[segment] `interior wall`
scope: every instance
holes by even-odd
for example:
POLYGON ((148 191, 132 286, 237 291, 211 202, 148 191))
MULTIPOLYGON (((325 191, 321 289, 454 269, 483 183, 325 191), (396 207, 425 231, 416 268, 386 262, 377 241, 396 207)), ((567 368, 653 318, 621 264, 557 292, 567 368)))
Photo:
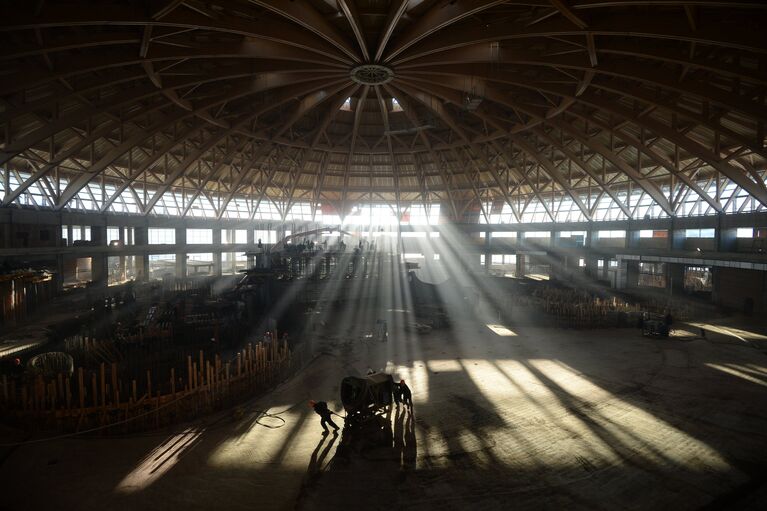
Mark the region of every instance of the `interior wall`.
POLYGON ((0 237, 0 248, 30 248, 53 247, 57 246, 57 242, 61 235, 61 228, 59 225, 41 224, 25 224, 7 224, 2 226, 3 231, 0 237))
POLYGON ((714 267, 716 298, 717 304, 746 313, 750 307, 754 315, 767 311, 767 300, 765 300, 765 272, 735 268, 714 267), (753 304, 752 308, 747 305, 750 298, 753 304))

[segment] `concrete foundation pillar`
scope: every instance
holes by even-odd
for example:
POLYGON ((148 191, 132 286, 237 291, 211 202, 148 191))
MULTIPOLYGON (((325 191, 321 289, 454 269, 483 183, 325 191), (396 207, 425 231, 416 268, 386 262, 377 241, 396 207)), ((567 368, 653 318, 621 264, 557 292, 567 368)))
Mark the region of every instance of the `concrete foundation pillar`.
POLYGON ((491 253, 492 245, 492 231, 485 231, 484 248, 484 252, 485 262, 484 271, 486 274, 490 271, 492 260, 492 251, 491 253))
POLYGON ((597 280, 601 278, 599 265, 598 264, 600 257, 597 255, 587 254, 583 257, 585 257, 585 261, 586 265, 585 270, 585 274, 591 278, 597 280))
POLYGON ((737 228, 718 228, 716 231, 716 238, 718 251, 723 252, 733 252, 737 251, 737 228))
POLYGON ((175 278, 181 278, 186 277, 187 273, 187 255, 184 251, 184 253, 176 253, 175 266, 175 278))
POLYGON ((64 280, 64 273, 65 269, 64 264, 64 255, 60 253, 56 255, 56 275, 54 276, 57 293, 63 290, 64 280))
POLYGON ((712 292, 711 297, 712 303, 716 304, 720 304, 721 300, 720 292, 721 286, 722 269, 715 266, 711 268, 712 276, 712 292))
POLYGON ((666 286, 675 294, 681 294, 684 290, 684 281, 685 265, 676 263, 666 263, 667 273, 667 281, 666 286))
MULTIPOLYGON (((137 276, 136 280, 139 282, 147 282, 149 279, 149 256, 145 253, 141 253, 136 255, 136 272, 137 276)), ((135 227, 133 234, 134 238, 133 241, 137 247, 145 247, 148 243, 148 229, 144 226, 135 227)))
POLYGON ((524 278, 526 271, 526 255, 517 253, 516 259, 515 278, 524 278))
POLYGON ((108 284, 108 256, 105 254, 96 254, 91 257, 91 271, 92 287, 99 288, 105 288, 108 284))
POLYGON ((626 288, 635 288, 638 286, 639 274, 639 262, 631 260, 626 262, 627 266, 626 271, 626 288))
POLYGON ((247 256, 247 268, 253 268, 256 264, 256 258, 252 253, 255 249, 255 234, 253 228, 246 228, 246 242, 248 246, 247 249, 248 254, 247 256))
POLYGON ((98 225, 91 225, 91 240, 94 244, 99 245, 105 245, 109 242, 106 238, 106 227, 98 225))
POLYGON ((126 256, 122 255, 118 257, 118 273, 119 271, 120 280, 125 280, 126 276, 126 256))
POLYGON ((149 258, 148 254, 140 254, 136 256, 136 280, 139 282, 147 282, 149 279, 149 258))
POLYGON ((212 243, 214 248, 213 255, 213 275, 218 277, 222 275, 222 255, 221 251, 222 243, 221 244, 222 236, 222 229, 218 228, 214 228, 212 231, 212 243))
POLYGON ((187 262, 186 239, 186 227, 175 228, 175 239, 177 248, 175 265, 176 269, 175 274, 176 278, 182 278, 187 276, 187 262))
POLYGON ((673 250, 683 250, 686 237, 686 230, 682 229, 674 228, 669 231, 670 247, 673 250))
MULTIPOLYGON (((7 223, 0 228, 0 232, 2 236, 0 240, 2 248, 11 248, 12 246, 11 227, 12 223, 12 211, 8 211, 7 223)), ((61 228, 55 237, 57 241, 57 246, 60 246, 61 234, 61 228)))
POLYGON ((616 278, 615 287, 618 289, 625 289, 627 286, 627 274, 628 262, 624 260, 620 260, 618 266, 616 273, 616 278))

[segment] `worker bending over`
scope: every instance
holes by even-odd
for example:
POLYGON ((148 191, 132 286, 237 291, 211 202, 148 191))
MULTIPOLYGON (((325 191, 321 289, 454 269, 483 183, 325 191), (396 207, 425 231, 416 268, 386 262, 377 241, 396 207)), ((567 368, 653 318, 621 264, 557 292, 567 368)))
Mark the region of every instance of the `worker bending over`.
POLYGON ((309 406, 313 408, 316 413, 321 417, 321 424, 326 435, 329 431, 326 425, 326 423, 333 427, 334 431, 336 431, 340 428, 333 422, 331 417, 332 413, 329 409, 326 402, 322 401, 318 402, 311 400, 309 402, 309 406))

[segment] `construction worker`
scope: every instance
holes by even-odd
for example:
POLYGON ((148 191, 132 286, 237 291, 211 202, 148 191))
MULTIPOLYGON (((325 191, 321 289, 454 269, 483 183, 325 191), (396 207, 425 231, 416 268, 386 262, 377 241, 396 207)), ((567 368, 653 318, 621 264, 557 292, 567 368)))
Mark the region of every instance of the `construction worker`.
POLYGON ((332 413, 329 409, 326 402, 322 401, 318 402, 311 400, 309 402, 309 406, 313 408, 316 413, 321 416, 321 424, 326 435, 329 431, 325 423, 327 423, 334 428, 334 431, 338 431, 339 427, 332 421, 331 415, 332 413))
POLYGON ((413 406, 412 401, 412 394, 404 379, 400 381, 399 385, 401 396, 401 400, 404 405, 412 409, 413 406))
POLYGON ((398 408, 402 401, 402 390, 401 392, 400 384, 396 382, 393 383, 392 392, 394 402, 398 408))

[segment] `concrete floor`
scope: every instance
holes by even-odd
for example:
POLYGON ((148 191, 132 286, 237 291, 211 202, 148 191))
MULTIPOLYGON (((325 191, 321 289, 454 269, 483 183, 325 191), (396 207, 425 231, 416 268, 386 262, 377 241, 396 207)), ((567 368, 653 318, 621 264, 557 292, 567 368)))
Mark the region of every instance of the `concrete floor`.
POLYGON ((14 448, 0 466, 2 510, 275 509, 453 509, 763 509, 767 500, 767 355, 748 346, 705 340, 645 339, 635 329, 584 331, 532 328, 489 328, 480 320, 461 322, 461 326, 421 336, 404 332, 400 311, 371 311, 351 323, 366 324, 378 314, 390 317, 390 341, 381 344, 358 340, 362 329, 344 323, 331 325, 313 342, 320 355, 307 369, 266 397, 247 405, 244 419, 227 412, 168 433, 113 439, 69 439, 14 448), (367 367, 383 368, 407 380, 414 392, 415 414, 396 410, 379 424, 372 424, 365 439, 344 435, 323 437, 317 416, 306 406, 307 399, 326 399, 339 413, 338 386, 343 375, 364 373, 367 367), (263 417, 257 410, 267 410, 276 417, 263 417))

